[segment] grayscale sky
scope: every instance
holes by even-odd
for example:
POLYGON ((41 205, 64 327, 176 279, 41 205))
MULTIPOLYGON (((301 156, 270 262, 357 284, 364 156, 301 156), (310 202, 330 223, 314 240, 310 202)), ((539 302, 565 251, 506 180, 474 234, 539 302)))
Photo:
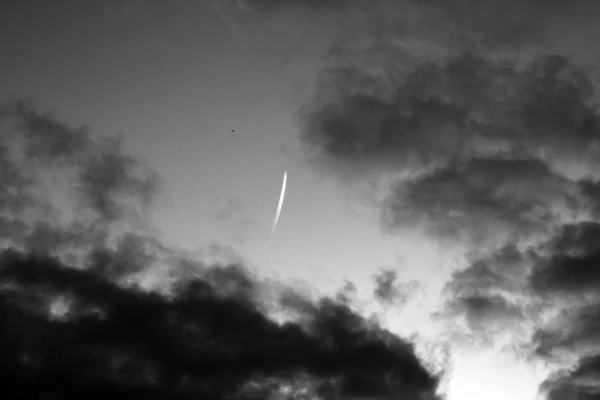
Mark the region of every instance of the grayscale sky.
MULTIPOLYGON (((457 343, 456 372, 449 400, 471 400, 488 385, 496 387, 496 399, 530 400, 552 368, 520 359, 492 365, 512 339, 547 329, 515 321, 523 329, 476 349, 463 345, 478 335, 497 335, 480 331, 477 324, 494 314, 506 327, 514 321, 497 310, 487 282, 476 270, 475 259, 498 260, 512 244, 520 256, 556 228, 537 213, 569 210, 574 203, 590 208, 593 200, 579 198, 581 181, 597 170, 594 125, 585 134, 556 132, 573 129, 524 107, 519 120, 531 135, 521 133, 518 152, 512 148, 514 136, 496 134, 509 125, 487 111, 503 109, 511 83, 481 88, 476 77, 493 75, 528 88, 527 66, 538 56, 557 54, 583 67, 593 87, 600 62, 600 5, 589 0, 498 2, 386 0, 361 1, 243 0, 4 1, 0 8, 0 94, 3 100, 29 97, 70 125, 88 125, 94 135, 124 133, 126 148, 156 170, 166 182, 152 217, 165 242, 191 250, 207 250, 212 244, 229 248, 262 274, 300 280, 317 291, 335 292, 348 280, 357 285, 359 298, 366 304, 373 300, 374 276, 381 268, 392 268, 405 283, 416 281, 404 305, 388 313, 389 324, 403 334, 418 334, 423 348, 431 341, 457 343), (395 139, 385 135, 381 120, 388 118, 391 99, 409 93, 439 95, 495 122, 473 128, 445 123, 454 111, 427 111, 412 136, 395 139), (468 49, 487 60, 501 60, 511 65, 506 75, 469 59, 436 82, 435 73, 403 80, 411 69, 424 65, 439 65, 468 49), (474 283, 475 296, 457 300, 441 312, 447 280, 474 283), (287 192, 278 226, 269 240, 284 170, 288 171, 287 192), (517 152, 515 164, 490 158, 489 151, 517 152), (493 125, 494 133, 472 141, 462 134, 473 129, 483 131, 493 125), (473 164, 451 158, 468 147, 475 154, 473 164), (441 172, 425 180, 414 176, 439 167, 441 172), (494 200, 481 200, 485 190, 494 191, 494 200), (473 375, 471 386, 455 382, 473 375), (407 186, 392 185, 401 176, 407 186), (461 266, 465 276, 453 274, 461 266), (482 185, 478 193, 472 181, 482 185)), ((573 96, 561 103, 544 103, 554 92, 530 100, 552 115, 577 101, 573 96)), ((539 304, 529 298, 525 311, 514 312, 526 319, 539 304)), ((392 118, 387 129, 403 122, 392 118)))
POLYGON ((368 282, 378 268, 397 264, 399 255, 420 259, 427 247, 409 236, 406 240, 383 237, 378 227, 378 215, 333 182, 310 171, 302 157, 296 122, 297 111, 309 98, 310 88, 329 44, 339 35, 329 17, 306 16, 298 20, 290 12, 262 20, 236 21, 236 15, 227 15, 228 8, 215 6, 212 2, 162 1, 51 2, 17 2, 3 18, 2 46, 9 62, 0 64, 0 85, 10 98, 30 96, 70 123, 88 125, 94 134, 125 134, 127 149, 146 160, 165 180, 167 187, 155 214, 155 222, 169 243, 191 249, 203 248, 212 243, 231 246, 258 267, 288 278, 300 278, 329 290, 339 287, 345 279, 368 282), (278 227, 271 240, 267 242, 281 187, 282 175, 288 169, 288 188, 278 227))

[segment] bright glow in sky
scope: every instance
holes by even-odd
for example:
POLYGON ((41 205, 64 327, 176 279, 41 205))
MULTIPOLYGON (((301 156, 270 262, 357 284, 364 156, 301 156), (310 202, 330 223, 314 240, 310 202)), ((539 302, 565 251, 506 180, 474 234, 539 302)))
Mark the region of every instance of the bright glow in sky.
POLYGON ((452 367, 446 392, 448 400, 480 400, 485 392, 485 398, 491 400, 504 400, 508 399, 519 400, 537 400, 539 384, 547 377, 543 372, 516 360, 511 360, 506 357, 499 358, 496 352, 458 352, 452 367))

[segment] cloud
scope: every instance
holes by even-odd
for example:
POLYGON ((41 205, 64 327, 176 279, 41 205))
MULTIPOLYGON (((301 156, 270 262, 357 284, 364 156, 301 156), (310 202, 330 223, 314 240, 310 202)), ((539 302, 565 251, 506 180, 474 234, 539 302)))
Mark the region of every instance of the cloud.
POLYGON ((600 367, 598 356, 595 356, 583 359, 573 372, 568 376, 564 376, 556 379, 550 384, 544 386, 553 386, 548 398, 549 400, 568 399, 579 399, 586 400, 595 398, 598 394, 598 387, 600 386, 599 365, 600 367))
POLYGON ((99 147, 94 154, 85 160, 79 175, 81 193, 84 202, 95 210, 103 220, 111 220, 122 217, 125 210, 118 200, 118 196, 127 196, 139 199, 141 204, 144 208, 150 205, 158 180, 157 176, 147 171, 140 170, 138 161, 131 157, 122 153, 121 149, 123 137, 115 137, 108 140, 99 147), (142 176, 135 176, 141 172, 142 176))
POLYGON ((0 221, 14 228, 5 240, 16 246, 24 246, 29 251, 39 251, 64 249, 82 241, 98 245, 98 241, 114 241, 115 223, 121 224, 139 222, 152 206, 155 195, 162 185, 159 176, 122 150, 123 137, 109 137, 100 141, 93 141, 86 127, 73 128, 62 122, 49 112, 42 111, 30 100, 6 104, 1 115, 0 156, 3 184, 0 190, 0 221))
POLYGON ((514 244, 508 244, 503 246, 495 252, 486 256, 477 255, 469 260, 469 264, 466 268, 453 272, 451 285, 453 291, 458 294, 483 291, 488 293, 492 291, 496 293, 513 293, 524 287, 523 279, 526 277, 531 260, 533 255, 523 251, 514 244))
MULTIPOLYGON (((591 145, 597 142, 598 112, 589 104, 591 85, 569 60, 560 56, 540 56, 524 68, 508 61, 502 63, 471 53, 450 57, 440 64, 424 61, 387 84, 394 85, 387 90, 392 94, 376 92, 369 80, 356 77, 367 73, 353 70, 349 80, 346 66, 327 69, 314 97, 315 102, 306 108, 303 117, 303 138, 309 150, 328 158, 333 167, 347 163, 356 163, 367 167, 414 163, 418 165, 444 162, 452 157, 504 150, 510 151, 520 155, 540 152, 556 156, 570 156, 587 153, 591 145)), ((371 81, 385 82, 392 77, 372 75, 371 81)))
POLYGON ((484 319, 488 319, 492 321, 502 318, 513 317, 522 317, 522 315, 518 308, 510 304, 506 299, 501 296, 497 295, 485 297, 483 296, 472 295, 467 297, 460 298, 457 305, 462 308, 467 317, 473 321, 481 322, 484 319))
POLYGON ((399 280, 397 271, 387 268, 383 268, 378 273, 373 276, 375 285, 373 293, 375 299, 385 306, 402 306, 413 293, 418 286, 417 282, 413 281, 405 282, 399 280))
POLYGON ((474 251, 466 256, 465 266, 451 273, 444 290, 444 302, 435 317, 447 322, 447 334, 455 340, 457 345, 475 348, 492 348, 499 346, 505 351, 509 351, 520 359, 527 360, 534 351, 531 345, 532 338, 547 309, 547 304, 530 292, 529 278, 532 267, 540 258, 536 244, 518 245, 511 241, 492 251, 474 251))
POLYGON ((592 179, 585 179, 581 181, 580 180, 579 185, 582 193, 587 201, 587 206, 591 209, 592 217, 595 219, 600 219, 600 181, 596 181, 592 179))
POLYGON ((405 226, 424 226, 429 233, 442 238, 456 238, 475 242, 506 235, 528 237, 543 231, 565 210, 571 209, 578 202, 576 186, 552 171, 546 163, 537 159, 517 158, 508 153, 472 158, 462 161, 454 161, 429 173, 405 182, 399 182, 390 194, 383 212, 383 225, 388 229, 405 226))
POLYGON ((600 282, 600 275, 597 270, 597 266, 600 259, 600 244, 597 237, 600 232, 600 222, 584 222, 579 224, 573 224, 565 226, 550 245, 552 254, 537 266, 530 278, 530 282, 534 290, 541 293, 551 293, 555 295, 563 293, 584 295, 591 290, 596 295, 600 282))
MULTIPOLYGON (((276 376, 297 373, 307 373, 317 379, 342 379, 341 390, 349 395, 360 393, 372 394, 384 387, 412 393, 415 399, 422 393, 434 393, 437 379, 430 375, 414 354, 411 345, 390 333, 372 326, 342 303, 325 298, 316 303, 304 299, 304 320, 297 322, 276 323, 263 314, 254 296, 250 295, 254 287, 253 280, 241 266, 206 266, 200 271, 203 276, 187 281, 171 300, 160 295, 121 288, 94 271, 79 270, 62 265, 55 260, 12 251, 2 253, 0 277, 5 284, 9 282, 21 288, 13 300, 16 307, 27 293, 48 297, 52 294, 64 294, 80 305, 68 320, 54 328, 69 335, 71 341, 62 343, 51 337, 39 343, 42 352, 34 355, 41 358, 42 368, 59 368, 58 374, 75 373, 69 369, 72 357, 95 364, 82 348, 105 348, 104 360, 97 360, 99 368, 110 360, 136 353, 146 368, 158 368, 160 380, 169 379, 173 385, 188 376, 212 386, 221 397, 242 388, 244 383, 263 375, 276 376), (43 353, 53 347, 59 345, 65 361, 53 360, 43 353), (96 309, 96 315, 83 313, 85 309, 96 309)), ((13 336, 12 343, 22 351, 36 352, 13 336)), ((96 374, 109 378, 110 371, 101 369, 96 374)))
POLYGON ((17 124, 18 128, 25 138, 25 147, 24 151, 27 158, 46 162, 59 161, 63 159, 71 160, 86 149, 92 144, 87 127, 73 128, 59 121, 49 113, 44 113, 37 109, 32 101, 21 101, 14 104, 14 114, 18 120, 17 124))

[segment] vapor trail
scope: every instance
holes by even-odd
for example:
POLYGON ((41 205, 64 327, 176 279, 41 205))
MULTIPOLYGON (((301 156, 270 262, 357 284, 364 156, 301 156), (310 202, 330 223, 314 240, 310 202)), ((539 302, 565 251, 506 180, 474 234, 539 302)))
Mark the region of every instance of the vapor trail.
POLYGON ((279 201, 277 209, 274 220, 272 225, 272 229, 271 234, 273 233, 279 218, 283 203, 285 195, 287 178, 287 171, 285 171, 283 177, 283 182, 279 201))

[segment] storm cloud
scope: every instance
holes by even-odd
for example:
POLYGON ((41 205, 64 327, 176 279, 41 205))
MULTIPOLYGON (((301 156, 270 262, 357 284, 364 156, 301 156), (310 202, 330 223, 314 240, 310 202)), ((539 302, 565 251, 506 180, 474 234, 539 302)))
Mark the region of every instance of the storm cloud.
POLYGON ((15 352, 28 356, 33 361, 5 360, 5 364, 14 363, 26 375, 40 373, 49 385, 66 379, 77 379, 83 386, 103 383, 108 389, 110 380, 119 379, 124 390, 136 380, 169 393, 196 393, 218 398, 229 396, 245 396, 249 384, 260 385, 265 377, 278 378, 282 388, 291 378, 305 376, 306 388, 312 383, 317 391, 338 390, 344 395, 379 395, 396 392, 418 400, 434 393, 438 381, 422 365, 407 342, 371 324, 341 303, 325 298, 315 303, 305 299, 302 318, 296 322, 276 323, 265 315, 258 301, 253 280, 240 265, 203 266, 197 278, 180 283, 172 297, 119 287, 96 271, 84 271, 62 265, 54 259, 32 256, 9 250, 2 254, 0 278, 5 285, 9 283, 13 290, 3 292, 5 321, 11 328, 4 333, 3 344, 15 352), (57 296, 66 297, 67 311, 60 320, 51 322, 44 308, 57 296), (32 313, 32 322, 16 323, 22 313, 32 313), (128 366, 138 370, 123 374, 128 366), (79 369, 87 365, 89 373, 79 369), (156 378, 143 378, 144 373, 156 378))

